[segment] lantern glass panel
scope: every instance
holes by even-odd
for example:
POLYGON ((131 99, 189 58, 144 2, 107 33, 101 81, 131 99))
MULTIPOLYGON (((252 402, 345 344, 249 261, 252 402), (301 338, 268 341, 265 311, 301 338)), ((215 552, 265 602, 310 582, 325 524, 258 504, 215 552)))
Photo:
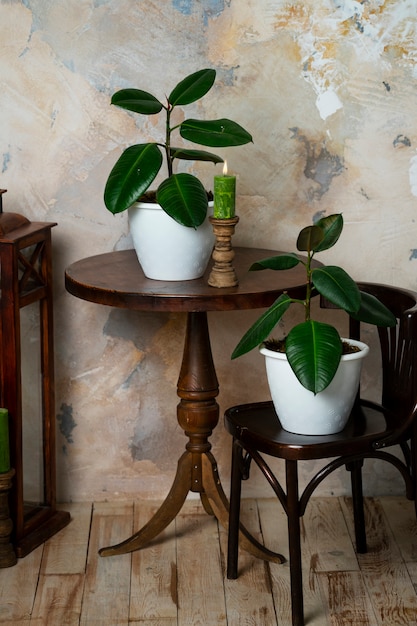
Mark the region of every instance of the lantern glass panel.
POLYGON ((22 444, 23 466, 23 497, 25 505, 25 510, 29 515, 31 509, 43 503, 44 499, 44 470, 43 447, 43 421, 41 392, 42 388, 40 334, 40 322, 39 303, 35 302, 21 309, 20 319, 21 323, 21 348, 23 357, 21 366, 22 384, 22 444))

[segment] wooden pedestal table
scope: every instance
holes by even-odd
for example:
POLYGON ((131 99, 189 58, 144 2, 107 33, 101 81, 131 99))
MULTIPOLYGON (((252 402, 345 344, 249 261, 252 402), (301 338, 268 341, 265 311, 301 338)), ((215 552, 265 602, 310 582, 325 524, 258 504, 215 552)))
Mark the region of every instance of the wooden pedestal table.
MULTIPOLYGON (((187 313, 187 325, 182 364, 179 376, 177 391, 180 401, 177 407, 177 420, 188 439, 185 451, 179 459, 177 471, 171 490, 162 505, 149 522, 131 537, 120 543, 100 550, 102 556, 124 554, 144 547, 169 525, 180 511, 189 492, 198 492, 206 513, 213 514, 226 528, 228 523, 228 501, 221 485, 216 461, 211 451, 210 437, 219 420, 219 407, 216 401, 219 390, 211 349, 207 317, 207 311, 225 311, 269 307, 284 290, 292 297, 303 298, 305 293, 303 266, 280 272, 248 272, 249 267, 257 260, 277 254, 273 251, 247 248, 235 248, 234 266, 239 282, 239 286, 222 289, 211 287, 206 283, 211 267, 203 278, 185 282, 157 281, 146 279, 133 250, 114 252, 87 258, 72 264, 66 271, 66 289, 75 296, 88 301, 111 306, 142 311, 183 312, 187 313)), ((260 558, 281 562, 285 559, 281 556, 268 550, 255 540, 242 525, 242 547, 260 558)))

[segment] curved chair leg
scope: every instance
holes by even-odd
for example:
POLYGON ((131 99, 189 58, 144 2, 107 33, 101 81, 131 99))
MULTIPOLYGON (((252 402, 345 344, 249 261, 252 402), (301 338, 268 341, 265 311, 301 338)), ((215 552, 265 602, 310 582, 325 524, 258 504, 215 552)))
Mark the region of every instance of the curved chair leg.
MULTIPOLYGON (((202 455, 202 472, 203 484, 209 505, 215 516, 222 525, 227 529, 229 522, 229 503, 220 482, 217 469, 217 465, 213 456, 209 451, 202 455)), ((243 549, 247 551, 254 556, 261 559, 277 563, 284 563, 285 559, 281 554, 271 551, 257 540, 246 528, 243 524, 239 523, 239 542, 243 549)))

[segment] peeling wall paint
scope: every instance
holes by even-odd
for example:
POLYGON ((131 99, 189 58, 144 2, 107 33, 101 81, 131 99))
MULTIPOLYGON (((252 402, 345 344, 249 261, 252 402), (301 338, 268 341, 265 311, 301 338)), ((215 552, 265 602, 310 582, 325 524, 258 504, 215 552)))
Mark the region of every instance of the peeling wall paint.
POLYGON ((312 179, 318 186, 309 193, 311 199, 315 198, 320 199, 323 195, 329 191, 333 178, 342 174, 344 169, 343 159, 336 154, 331 154, 326 147, 326 141, 318 142, 310 142, 306 136, 299 133, 299 129, 293 128, 293 137, 302 143, 305 149, 305 162, 304 174, 307 179, 312 179))
POLYGON ((73 411, 72 407, 63 403, 61 406, 56 418, 59 425, 59 430, 65 439, 68 444, 74 443, 73 434, 74 429, 77 425, 73 417, 73 411))
MULTIPOLYGON (((131 143, 158 137, 160 129, 153 119, 142 120, 109 104, 113 91, 128 86, 146 89, 161 98, 186 74, 206 66, 217 69, 216 85, 204 101, 194 104, 193 116, 210 118, 231 116, 252 132, 254 144, 221 152, 238 176, 238 225, 233 243, 275 249, 293 249, 295 235, 312 217, 343 211, 346 227, 337 247, 326 253, 326 260, 342 264, 354 277, 417 288, 417 151, 417 21, 415 0, 274 0, 162 0, 143 3, 130 0, 27 0, 20 2, 0 2, 0 105, 2 113, 0 132, 0 187, 8 189, 3 209, 24 213, 32 220, 59 222, 53 233, 54 255, 57 429, 59 498, 65 500, 135 497, 164 498, 186 440, 176 421, 176 382, 180 366, 185 320, 184 315, 150 314, 112 309, 76 299, 64 291, 64 267, 82 257, 131 246, 126 215, 112 216, 104 209, 103 188, 116 157, 131 143)), ((268 397, 263 362, 255 353, 231 363, 230 352, 257 315, 255 311, 209 314, 214 357, 220 384, 219 407, 268 397)), ((214 449, 227 490, 231 442, 220 424, 213 436, 214 449)), ((216 170, 212 165, 187 163, 184 167, 199 174, 209 188, 216 170)), ((348 485, 340 474, 321 486, 324 493, 343 493, 348 485)), ((370 466, 365 471, 373 476, 372 493, 384 491, 384 470, 370 466)), ((401 482, 392 478, 389 490, 402 492, 401 482)), ((261 481, 255 482, 254 490, 262 490, 261 481)))

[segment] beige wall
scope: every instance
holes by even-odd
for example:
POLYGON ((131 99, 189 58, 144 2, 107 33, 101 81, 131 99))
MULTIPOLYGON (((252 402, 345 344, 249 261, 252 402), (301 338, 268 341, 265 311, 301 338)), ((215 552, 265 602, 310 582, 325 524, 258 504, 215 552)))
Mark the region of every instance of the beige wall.
MULTIPOLYGON (((296 231, 316 215, 342 210, 347 224, 340 244, 326 258, 342 264, 357 278, 416 288, 417 250, 416 208, 417 204, 417 23, 414 0, 338 0, 281 1, 277 0, 164 0, 142 2, 135 0, 2 0, 0 7, 0 169, 0 187, 6 188, 5 209, 21 212, 34 221, 58 221, 53 233, 54 249, 56 345, 59 495, 61 499, 111 499, 133 495, 162 498, 169 488, 184 439, 175 417, 177 375, 181 356, 184 321, 183 315, 150 315, 107 308, 77 300, 64 291, 64 268, 78 258, 130 246, 126 215, 113 217, 105 210, 102 197, 107 174, 123 148, 140 139, 139 120, 109 105, 110 94, 128 85, 149 90, 162 99, 183 76, 204 67, 215 67, 218 75, 215 88, 192 112, 205 117, 231 116, 253 133, 254 144, 222 152, 238 176, 238 213, 240 217, 235 244, 280 249, 292 248, 296 231)), ((221 387, 219 400, 222 409, 236 402, 267 397, 262 360, 255 353, 231 364, 232 347, 257 313, 231 312, 210 315, 213 351, 221 387)), ((212 440, 227 487, 230 440, 220 425, 212 440)), ((386 491, 379 466, 368 470, 373 492, 386 491)), ((323 486, 327 494, 344 492, 345 480, 335 476, 323 486)), ((209 187, 214 173, 212 165, 194 167, 209 187)), ((157 136, 152 121, 145 121, 142 129, 146 137, 157 136)), ((387 490, 398 491, 402 485, 392 479, 387 490)))

